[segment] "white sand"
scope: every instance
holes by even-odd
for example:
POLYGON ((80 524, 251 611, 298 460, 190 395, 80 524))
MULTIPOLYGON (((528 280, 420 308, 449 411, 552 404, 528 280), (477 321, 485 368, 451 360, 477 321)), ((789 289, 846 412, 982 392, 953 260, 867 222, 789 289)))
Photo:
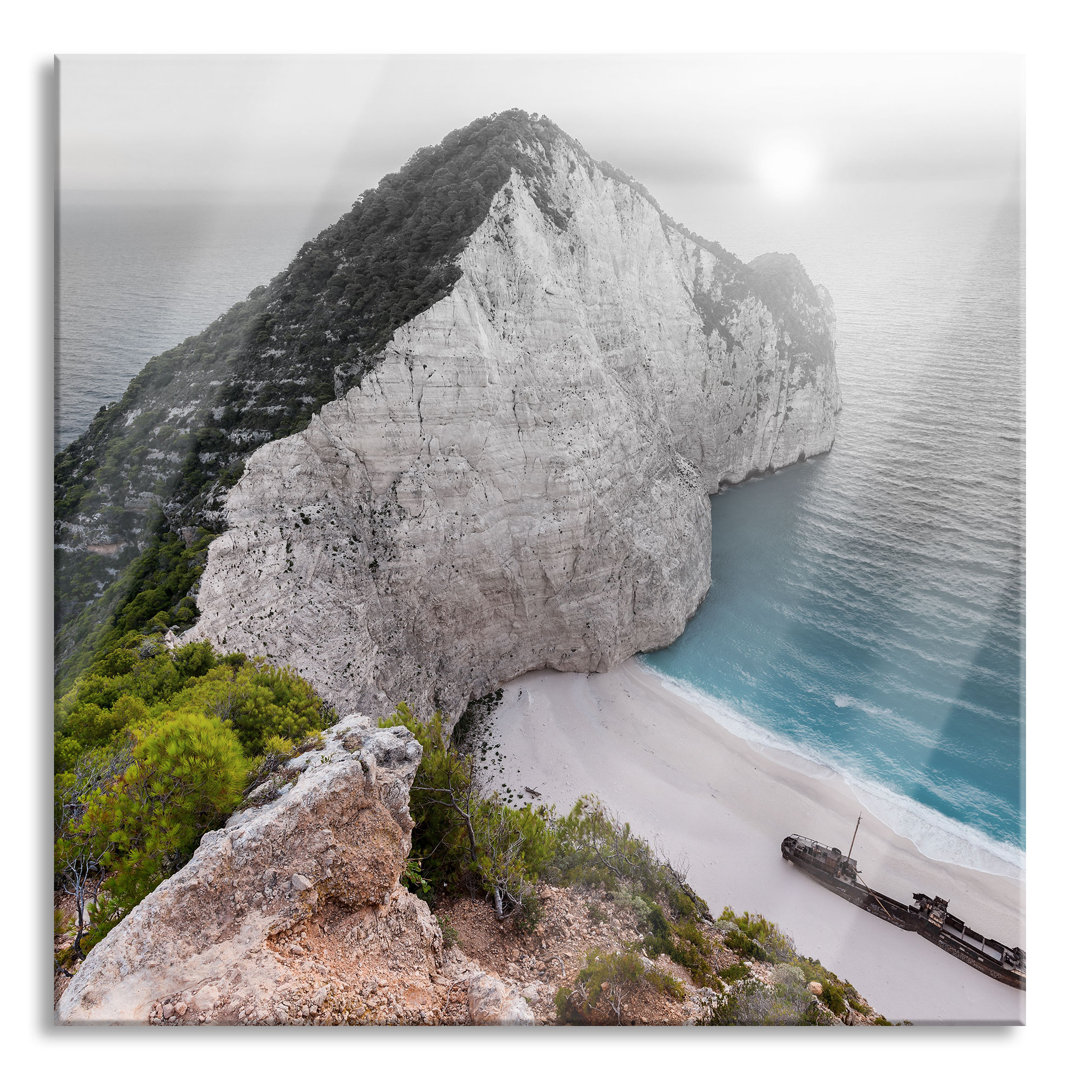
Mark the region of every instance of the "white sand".
POLYGON ((527 786, 540 791, 540 800, 565 811, 579 795, 594 793, 622 820, 688 873, 689 882, 717 915, 724 906, 763 914, 793 937, 798 950, 849 981, 889 1020, 919 1023, 1024 1023, 1026 995, 993 980, 918 937, 870 916, 818 885, 780 857, 780 842, 794 832, 847 849, 857 817, 863 815, 854 851, 864 881, 887 894, 907 901, 914 890, 950 899, 950 910, 979 932, 1010 944, 1024 945, 1024 887, 1022 881, 930 860, 860 804, 851 789, 836 777, 809 777, 735 736, 687 700, 668 689, 656 674, 634 660, 609 673, 591 676, 535 671, 507 685, 493 720, 493 740, 501 754, 494 777, 517 794, 527 786))

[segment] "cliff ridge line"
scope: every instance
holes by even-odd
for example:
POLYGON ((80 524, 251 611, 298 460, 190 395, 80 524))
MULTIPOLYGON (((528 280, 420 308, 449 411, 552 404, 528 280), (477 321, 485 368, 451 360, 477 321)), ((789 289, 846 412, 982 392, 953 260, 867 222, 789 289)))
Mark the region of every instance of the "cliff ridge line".
POLYGON ((318 413, 304 431, 257 449, 225 504, 229 528, 211 547, 198 598, 200 619, 190 636, 292 665, 341 711, 386 712, 401 700, 456 716, 468 701, 529 669, 605 670, 634 654, 675 640, 708 590, 711 529, 707 493, 830 449, 840 399, 833 358, 831 305, 792 256, 772 256, 748 267, 678 230, 640 191, 600 169, 567 138, 544 148, 544 193, 514 170, 459 258, 462 274, 449 294, 395 332, 377 368, 318 413))

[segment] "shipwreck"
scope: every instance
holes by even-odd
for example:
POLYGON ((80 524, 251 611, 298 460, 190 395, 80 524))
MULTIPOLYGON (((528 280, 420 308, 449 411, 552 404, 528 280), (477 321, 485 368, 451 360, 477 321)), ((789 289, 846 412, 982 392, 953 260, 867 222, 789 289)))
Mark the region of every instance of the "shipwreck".
POLYGON ((1026 990, 1026 957, 1023 948, 1007 946, 974 930, 948 911, 949 901, 938 896, 932 898, 922 893, 913 893, 913 903, 904 903, 867 886, 859 877, 856 861, 851 857, 851 847, 845 856, 839 848, 827 846, 809 838, 794 834, 781 841, 782 857, 833 892, 866 911, 904 930, 911 931, 992 978, 1021 990, 1026 990))

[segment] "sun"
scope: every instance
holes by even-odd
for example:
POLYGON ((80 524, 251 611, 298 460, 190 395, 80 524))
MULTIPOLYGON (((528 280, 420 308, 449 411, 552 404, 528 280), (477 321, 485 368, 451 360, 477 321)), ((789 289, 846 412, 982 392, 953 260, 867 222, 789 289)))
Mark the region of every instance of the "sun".
POLYGON ((762 146, 758 154, 756 164, 758 177, 765 190, 776 199, 784 201, 796 201, 806 198, 816 186, 821 170, 821 156, 811 147, 797 138, 785 136, 774 138, 762 146))

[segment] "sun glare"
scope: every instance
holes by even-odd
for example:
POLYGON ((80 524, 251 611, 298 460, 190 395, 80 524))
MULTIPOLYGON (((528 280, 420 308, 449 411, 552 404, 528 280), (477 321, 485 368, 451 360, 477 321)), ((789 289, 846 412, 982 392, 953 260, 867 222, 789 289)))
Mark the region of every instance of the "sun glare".
POLYGON ((758 156, 757 165, 758 176, 765 190, 777 200, 794 201, 802 199, 809 195, 815 186, 820 172, 820 158, 812 149, 803 143, 789 138, 775 140, 765 145, 758 156))

